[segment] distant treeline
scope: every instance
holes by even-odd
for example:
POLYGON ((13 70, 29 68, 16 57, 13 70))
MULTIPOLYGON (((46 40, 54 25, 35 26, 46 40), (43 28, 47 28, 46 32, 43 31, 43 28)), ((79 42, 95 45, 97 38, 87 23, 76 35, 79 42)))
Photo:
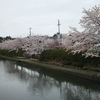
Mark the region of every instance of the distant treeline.
POLYGON ((7 37, 0 37, 0 43, 3 41, 7 40, 11 40, 15 39, 10 36, 5 36, 7 37))

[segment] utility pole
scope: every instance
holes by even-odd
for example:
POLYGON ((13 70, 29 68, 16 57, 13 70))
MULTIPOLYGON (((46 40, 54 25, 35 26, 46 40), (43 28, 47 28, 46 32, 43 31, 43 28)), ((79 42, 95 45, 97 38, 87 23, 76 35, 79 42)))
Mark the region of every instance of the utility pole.
POLYGON ((29 31, 31 37, 31 30, 32 28, 30 26, 29 31))
POLYGON ((58 20, 58 26, 57 24, 58 28, 58 32, 60 35, 60 24, 61 26, 59 19, 58 20))
POLYGON ((58 28, 58 32, 57 36, 59 44, 59 48, 63 47, 62 46, 62 38, 60 32, 60 24, 61 26, 59 19, 58 20, 58 26, 57 24, 58 28))

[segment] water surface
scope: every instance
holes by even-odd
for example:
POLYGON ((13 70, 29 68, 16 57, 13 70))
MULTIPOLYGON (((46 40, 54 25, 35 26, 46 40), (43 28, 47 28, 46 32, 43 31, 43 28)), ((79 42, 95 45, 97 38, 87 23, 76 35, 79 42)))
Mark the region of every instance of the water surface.
POLYGON ((35 66, 23 64, 19 64, 13 61, 4 60, 0 60, 0 100, 100 100, 100 87, 99 83, 94 82, 83 79, 76 77, 67 75, 63 75, 52 72, 42 69, 40 69, 35 66), (32 69, 28 69, 31 67, 32 67, 32 69))

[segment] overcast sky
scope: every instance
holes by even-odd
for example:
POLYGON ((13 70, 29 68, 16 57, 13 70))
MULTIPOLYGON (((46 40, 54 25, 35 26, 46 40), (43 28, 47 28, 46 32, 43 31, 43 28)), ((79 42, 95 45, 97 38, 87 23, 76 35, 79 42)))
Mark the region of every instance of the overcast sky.
POLYGON ((57 26, 57 22, 59 18, 61 25, 61 33, 66 34, 64 33, 68 33, 69 29, 69 26, 77 27, 78 29, 80 28, 78 23, 79 23, 80 18, 83 16, 82 10, 83 12, 83 8, 87 9, 91 8, 96 5, 100 4, 100 0, 0 0, 0 36, 5 37, 5 36, 18 37, 25 37, 29 35, 29 29, 31 26, 32 30, 32 35, 47 35, 51 36, 56 33, 57 33, 58 29, 57 26))

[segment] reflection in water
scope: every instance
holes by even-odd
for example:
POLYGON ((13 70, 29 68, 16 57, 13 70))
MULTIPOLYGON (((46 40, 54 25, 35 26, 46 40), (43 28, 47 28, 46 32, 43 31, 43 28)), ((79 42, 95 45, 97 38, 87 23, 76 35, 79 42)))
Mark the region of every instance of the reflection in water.
MULTIPOLYGON (((25 64, 24 66, 16 64, 15 62, 9 61, 1 61, 0 63, 0 79, 2 82, 3 85, 3 79, 4 77, 9 83, 9 79, 12 86, 15 86, 21 90, 18 91, 22 91, 21 92, 19 96, 17 91, 16 94, 16 96, 14 96, 16 99, 17 100, 51 100, 100 100, 100 87, 96 83, 87 81, 85 80, 81 80, 86 83, 80 84, 81 79, 78 79, 78 82, 73 83, 73 78, 68 79, 69 77, 61 79, 62 77, 58 75, 56 76, 51 73, 47 72, 47 75, 46 72, 38 69, 34 69, 32 70, 25 67, 25 64), (87 89, 85 84, 89 84, 87 89), (21 93, 26 93, 26 95, 22 96, 24 95, 21 93), (1 73, 2 71, 4 73, 2 74, 1 73), (1 76, 3 76, 3 78, 2 79, 1 76), (22 99, 19 98, 21 97, 22 99)), ((11 99, 11 98, 9 99, 8 98, 4 100, 12 100, 11 99)), ((74 77, 74 81, 77 81, 77 77, 76 80, 74 77)), ((1 85, 0 83, 0 90, 1 88, 2 89, 1 85)), ((0 91, 0 93, 3 93, 1 90, 0 91)), ((14 91, 9 90, 12 92, 14 91)), ((2 94, 0 94, 1 97, 2 94)), ((12 97, 12 95, 10 95, 11 97, 12 97)), ((5 85, 7 85, 6 83, 5 85)), ((6 93, 5 95, 7 95, 6 93)))

